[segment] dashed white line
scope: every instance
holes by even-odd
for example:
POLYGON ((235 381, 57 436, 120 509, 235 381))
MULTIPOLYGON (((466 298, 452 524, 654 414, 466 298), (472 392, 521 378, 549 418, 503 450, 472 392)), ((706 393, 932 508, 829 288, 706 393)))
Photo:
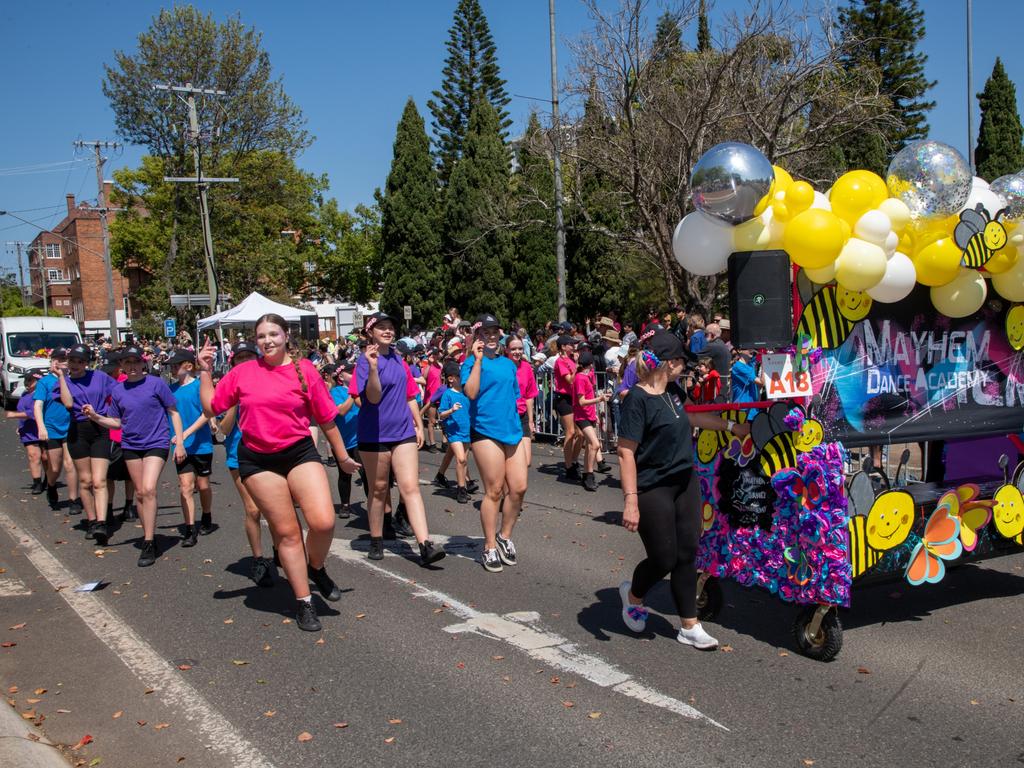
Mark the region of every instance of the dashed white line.
MULTIPOLYGON (((173 708, 205 738, 207 748, 224 755, 234 765, 252 768, 273 768, 272 764, 193 687, 181 679, 167 660, 162 657, 123 620, 101 602, 99 596, 93 593, 78 593, 66 588, 58 591, 61 596, 99 640, 105 644, 145 684, 155 689, 162 700, 173 708)), ((36 538, 25 531, 4 512, 0 510, 0 523, 15 540, 28 559, 55 589, 80 583, 79 579, 42 546, 36 538)))
MULTIPOLYGON (((583 651, 578 645, 555 633, 538 627, 539 614, 532 612, 519 612, 502 615, 481 612, 451 596, 400 575, 367 559, 364 551, 353 549, 351 540, 335 539, 330 552, 343 561, 367 568, 382 576, 409 586, 417 596, 439 605, 445 605, 447 610, 464 621, 444 628, 449 633, 471 632, 501 641, 524 652, 531 657, 564 671, 578 675, 594 684, 648 704, 665 709, 685 718, 706 722, 724 730, 728 729, 690 705, 652 689, 617 667, 595 655, 583 651)), ((445 543, 445 536, 432 535, 435 543, 445 543)))

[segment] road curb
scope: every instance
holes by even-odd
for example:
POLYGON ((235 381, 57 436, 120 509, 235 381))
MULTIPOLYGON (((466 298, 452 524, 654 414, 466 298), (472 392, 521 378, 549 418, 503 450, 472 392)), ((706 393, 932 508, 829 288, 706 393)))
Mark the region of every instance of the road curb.
POLYGON ((0 764, 6 768, 68 768, 69 764, 60 753, 59 749, 39 733, 38 729, 29 722, 20 717, 14 709, 5 703, 0 705, 0 764), (39 742, 29 738, 29 734, 39 737, 39 742))

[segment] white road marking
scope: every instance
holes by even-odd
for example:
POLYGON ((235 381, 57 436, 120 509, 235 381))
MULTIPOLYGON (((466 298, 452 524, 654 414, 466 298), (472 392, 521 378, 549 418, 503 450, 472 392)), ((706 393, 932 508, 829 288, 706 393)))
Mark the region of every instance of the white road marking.
MULTIPOLYGON (((330 552, 341 560, 367 568, 381 575, 411 587, 417 596, 441 606, 465 621, 445 628, 448 633, 471 632, 502 641, 524 652, 531 657, 564 671, 577 675, 599 686, 632 698, 670 711, 685 718, 703 721, 725 730, 729 729, 687 704, 648 687, 620 669, 597 656, 581 650, 578 645, 555 633, 536 626, 540 614, 530 611, 499 615, 479 611, 449 595, 397 574, 366 558, 365 553, 366 541, 357 542, 363 550, 354 549, 350 540, 334 539, 330 552)), ((447 536, 431 534, 435 544, 447 544, 447 536)), ((461 554, 469 548, 464 542, 457 553, 461 554)), ((396 541, 396 549, 409 546, 396 541)))
MULTIPOLYGON (((180 674, 124 621, 104 605, 99 595, 92 593, 77 593, 65 587, 58 592, 85 624, 144 684, 155 689, 163 701, 174 709, 206 739, 206 747, 225 756, 234 765, 255 768, 273 768, 273 764, 237 730, 193 687, 182 680, 180 674)), ((82 583, 80 579, 63 565, 30 534, 20 528, 15 521, 4 512, 0 510, 0 523, 14 539, 29 560, 54 588, 82 583)))
POLYGON ((32 591, 21 580, 11 577, 0 577, 0 597, 10 597, 31 595, 32 591))

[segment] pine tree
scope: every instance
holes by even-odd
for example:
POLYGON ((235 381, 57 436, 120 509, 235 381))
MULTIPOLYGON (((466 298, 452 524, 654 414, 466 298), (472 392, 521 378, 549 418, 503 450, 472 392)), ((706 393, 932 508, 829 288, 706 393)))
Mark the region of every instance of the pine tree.
POLYGON ((449 303, 459 308, 464 317, 470 318, 482 312, 492 312, 503 321, 508 321, 511 270, 514 252, 511 234, 506 226, 510 163, 507 149, 502 139, 498 114, 487 98, 479 98, 471 112, 463 155, 455 164, 446 192, 443 230, 445 258, 449 265, 448 289, 449 303))
POLYGON ((411 98, 407 102, 397 128, 392 163, 381 204, 382 212, 381 227, 384 285, 381 301, 382 310, 399 317, 405 304, 412 307, 414 323, 426 326, 440 322, 445 308, 445 275, 440 253, 439 206, 435 172, 423 120, 411 98))
POLYGON ((683 48, 678 14, 666 10, 659 18, 656 25, 654 41, 652 51, 652 59, 657 62, 671 61, 683 53, 683 48))
POLYGON ((977 95, 981 111, 981 119, 977 146, 975 152, 977 174, 983 178, 991 180, 1010 173, 1016 173, 1024 167, 1024 147, 1021 142, 1024 132, 1018 111, 1015 85, 1009 78, 999 57, 997 57, 991 76, 987 80, 983 91, 977 95))
POLYGON ((697 40, 697 50, 703 54, 711 50, 710 32, 707 13, 706 0, 700 0, 699 9, 697 40))
POLYGON ((512 271, 513 290, 510 300, 512 317, 529 329, 540 327, 557 315, 557 289, 553 167, 550 158, 543 148, 547 142, 536 114, 532 113, 519 150, 519 169, 512 180, 517 218, 524 225, 515 236, 515 258, 512 271))
POLYGON ((471 112, 478 94, 482 92, 496 111, 502 139, 508 139, 505 133, 511 122, 506 109, 510 99, 505 90, 505 81, 501 79, 494 42, 478 0, 459 0, 446 46, 448 53, 442 72, 443 78, 441 89, 433 92, 433 99, 427 102, 433 118, 432 123, 441 184, 448 184, 455 163, 462 155, 471 112))
MULTIPOLYGON (((928 131, 927 112, 935 106, 935 101, 925 101, 925 93, 936 84, 925 77, 926 55, 915 50, 925 35, 924 15, 916 0, 850 0, 850 4, 839 9, 839 30, 841 38, 850 47, 842 62, 847 69, 875 72, 880 79, 880 92, 890 100, 898 125, 883 130, 880 135, 888 152, 894 152, 911 140, 927 137, 928 131)), ((844 142, 847 166, 884 172, 886 165, 877 163, 878 143, 868 137, 844 142)))

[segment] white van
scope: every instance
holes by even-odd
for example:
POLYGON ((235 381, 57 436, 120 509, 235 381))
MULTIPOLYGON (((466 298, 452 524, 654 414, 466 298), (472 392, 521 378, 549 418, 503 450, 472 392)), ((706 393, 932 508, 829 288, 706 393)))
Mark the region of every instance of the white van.
POLYGON ((48 369, 50 364, 49 352, 56 348, 67 348, 82 342, 78 325, 73 319, 62 317, 42 317, 19 316, 15 317, 0 317, 0 360, 4 398, 15 401, 24 393, 23 380, 24 374, 33 369, 48 369))

